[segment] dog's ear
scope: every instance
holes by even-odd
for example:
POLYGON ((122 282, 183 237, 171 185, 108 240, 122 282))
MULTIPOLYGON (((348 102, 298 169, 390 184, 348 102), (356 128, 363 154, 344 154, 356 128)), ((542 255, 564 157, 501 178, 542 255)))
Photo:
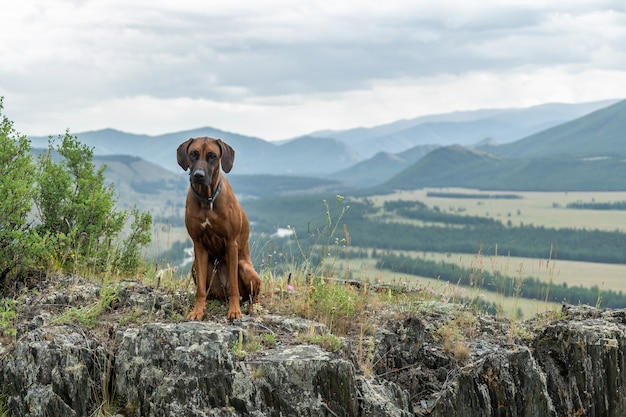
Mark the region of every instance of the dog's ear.
POLYGON ((192 143, 193 139, 188 139, 188 140, 179 145, 178 149, 177 150, 177 160, 182 169, 186 171, 189 167, 189 166, 187 158, 187 151, 190 144, 192 143))
POLYGON ((235 151, 231 146, 219 139, 217 139, 217 142, 220 147, 222 152, 221 157, 221 161, 222 169, 227 173, 231 171, 234 161, 235 155, 235 151))

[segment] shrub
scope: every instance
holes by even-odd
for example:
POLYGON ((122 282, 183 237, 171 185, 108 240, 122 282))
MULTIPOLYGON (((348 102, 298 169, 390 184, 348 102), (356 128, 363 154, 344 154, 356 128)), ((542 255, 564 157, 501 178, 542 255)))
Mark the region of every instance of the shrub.
POLYGON ((0 201, 0 294, 10 280, 27 275, 30 271, 43 270, 52 267, 65 271, 125 273, 136 273, 142 264, 141 250, 151 241, 150 233, 152 218, 149 213, 142 213, 135 208, 129 211, 116 209, 115 189, 105 184, 104 166, 97 169, 93 161, 93 150, 82 144, 67 132, 55 142, 51 137, 48 150, 39 156, 35 168, 28 139, 16 132, 11 121, 2 114, 2 99, 0 96, 0 193, 3 197, 0 201), (125 229, 126 221, 132 216, 134 220, 130 227, 125 229))
POLYGON ((150 231, 152 222, 151 214, 146 212, 141 213, 136 207, 131 210, 134 220, 131 226, 130 232, 122 243, 121 248, 117 248, 117 253, 116 260, 114 264, 117 271, 134 272, 141 266, 142 260, 140 251, 144 247, 151 241, 151 235, 150 231))
POLYGON ((117 273, 122 272, 131 273, 137 271, 140 264, 140 251, 150 240, 151 215, 147 213, 140 213, 136 208, 131 211, 135 219, 131 226, 130 235, 120 243, 120 237, 129 215, 128 211, 118 211, 115 207, 114 187, 105 184, 104 165, 97 169, 93 161, 93 151, 67 132, 56 144, 51 138, 48 151, 38 157, 38 182, 35 200, 41 221, 37 228, 40 234, 50 238, 59 267, 64 270, 72 268, 88 268, 96 273, 106 271, 117 273))
POLYGON ((105 186, 104 165, 96 170, 93 161, 93 151, 66 132, 57 145, 51 138, 48 151, 38 157, 38 182, 35 200, 41 221, 37 228, 41 235, 54 236, 56 258, 62 261, 60 267, 66 268, 73 263, 79 265, 86 263, 91 264, 97 270, 103 270, 107 262, 112 240, 121 233, 127 214, 114 209, 115 201, 113 186, 105 186), (53 157, 54 150, 58 154, 59 162, 55 161, 53 157))
POLYGON ((13 123, 2 114, 3 104, 0 97, 0 196, 0 261, 0 290, 5 286, 9 277, 21 274, 36 265, 38 256, 34 256, 44 250, 40 237, 31 231, 32 220, 29 216, 33 201, 35 178, 35 173, 30 150, 30 144, 26 137, 18 134, 13 127, 13 123))

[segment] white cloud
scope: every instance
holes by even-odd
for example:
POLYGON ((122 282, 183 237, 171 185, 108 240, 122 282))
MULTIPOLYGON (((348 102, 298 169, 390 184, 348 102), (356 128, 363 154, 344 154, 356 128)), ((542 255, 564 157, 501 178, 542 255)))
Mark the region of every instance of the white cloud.
POLYGON ((62 133, 66 129, 76 132, 111 127, 137 133, 158 134, 208 126, 270 140, 284 139, 324 128, 346 129, 358 126, 372 126, 422 114, 432 114, 483 108, 526 107, 548 102, 581 102, 615 98, 619 91, 626 91, 626 74, 619 71, 589 71, 574 75, 559 68, 530 72, 516 72, 496 74, 485 72, 475 72, 458 75, 450 74, 419 78, 405 78, 391 81, 385 80, 374 82, 366 89, 337 93, 323 93, 305 96, 291 95, 246 99, 239 102, 221 102, 200 98, 177 98, 163 99, 147 96, 136 96, 107 100, 69 112, 62 106, 49 110, 43 119, 23 120, 31 129, 31 133, 41 135, 62 133))
POLYGON ((45 134, 111 127, 139 133, 162 133, 207 125, 270 139, 284 138, 320 129, 370 125, 437 112, 486 107, 524 106, 551 101, 582 101, 620 97, 626 75, 626 4, 621 0, 575 0, 564 2, 537 0, 433 1, 308 1, 272 0, 265 2, 239 0, 211 2, 196 1, 33 0, 1 6, 0 49, 0 95, 5 95, 5 112, 25 134, 45 134))

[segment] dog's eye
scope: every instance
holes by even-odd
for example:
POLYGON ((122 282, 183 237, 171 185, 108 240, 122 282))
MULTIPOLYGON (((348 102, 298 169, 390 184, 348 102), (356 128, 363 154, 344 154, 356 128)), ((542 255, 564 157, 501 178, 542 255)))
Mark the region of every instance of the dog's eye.
POLYGON ((199 152, 196 150, 192 150, 189 155, 191 159, 195 160, 198 159, 199 155, 199 152))
POLYGON ((217 154, 213 152, 209 152, 207 155, 207 161, 209 161, 213 160, 217 158, 217 154))

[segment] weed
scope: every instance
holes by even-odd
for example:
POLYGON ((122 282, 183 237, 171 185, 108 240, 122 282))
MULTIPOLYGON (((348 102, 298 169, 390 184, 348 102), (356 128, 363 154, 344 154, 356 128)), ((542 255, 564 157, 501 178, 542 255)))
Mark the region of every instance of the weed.
POLYGON ((1 393, 0 394, 0 417, 9 417, 9 411, 6 404, 7 400, 5 394, 1 393))
POLYGON ((248 333, 248 340, 244 342, 244 332, 240 330, 238 340, 234 343, 231 349, 231 352, 237 359, 242 360, 246 358, 249 353, 258 353, 261 349, 261 341, 257 338, 251 333, 248 333))
POLYGON ((266 369, 260 366, 255 368, 250 372, 250 377, 253 379, 259 379, 263 378, 266 374, 266 369))
POLYGON ((245 359, 247 353, 244 348, 243 343, 243 332, 239 331, 239 339, 233 345, 231 349, 231 353, 238 359, 241 360, 245 359))
POLYGON ((371 377, 375 375, 375 371, 374 371, 376 352, 375 339, 372 335, 367 337, 362 333, 358 339, 357 344, 357 362, 361 371, 367 376, 371 377))
POLYGON ((338 283, 334 281, 326 282, 321 281, 310 287, 307 299, 307 309, 312 312, 313 318, 326 324, 332 332, 334 326, 339 327, 341 331, 345 331, 347 325, 349 324, 344 321, 352 321, 355 317, 357 310, 362 310, 362 305, 357 305, 359 299, 359 295, 352 285, 338 283))
POLYGON ((15 301, 5 298, 0 298, 0 336, 7 336, 13 338, 15 338, 17 331, 15 327, 15 322, 17 315, 15 310, 16 306, 15 301))
POLYGON ((603 285, 604 287, 604 282, 602 282, 602 285, 598 287, 598 293, 597 300, 595 306, 596 311, 598 311, 602 302, 602 291, 601 289, 603 285))
POLYGON ((110 359, 106 358, 104 364, 99 363, 98 371, 102 373, 99 375, 94 375, 94 379, 95 379, 101 376, 101 382, 100 393, 94 388, 93 398, 99 399, 99 404, 92 413, 90 417, 106 417, 116 415, 117 405, 115 401, 115 393, 110 391, 112 372, 112 364, 110 359))
POLYGON ((259 338, 262 344, 270 346, 274 346, 277 342, 276 337, 274 333, 264 333, 259 336, 259 338))
POLYGON ((342 348, 343 344, 342 340, 337 336, 336 336, 331 333, 327 332, 328 333, 320 334, 310 333, 297 336, 298 341, 302 343, 309 343, 318 345, 327 350, 331 352, 338 352, 342 348))
POLYGON ((474 313, 470 311, 463 311, 457 313, 454 317, 448 320, 433 332, 433 337, 442 343, 445 352, 452 354, 457 360, 462 361, 467 359, 470 355, 471 351, 467 343, 468 339, 470 340, 475 337, 476 325, 476 317, 474 313))
POLYGON ((98 323, 98 318, 103 314, 110 311, 113 303, 118 300, 118 288, 108 285, 101 288, 100 299, 90 305, 78 308, 72 307, 68 309, 63 313, 57 317, 55 321, 62 324, 71 323, 77 323, 85 327, 92 329, 96 327, 98 323))
POLYGON ((145 319, 145 311, 138 306, 134 306, 136 308, 127 310, 126 312, 119 317, 118 322, 121 326, 126 326, 132 323, 143 323, 145 319))
POLYGON ((344 248, 349 242, 349 236, 347 233, 347 229, 343 228, 344 235, 343 239, 337 236, 337 231, 341 220, 351 206, 343 204, 344 200, 343 196, 337 195, 337 206, 332 210, 327 200, 322 200, 325 210, 325 223, 323 227, 312 230, 310 223, 307 230, 307 237, 306 241, 301 241, 294 227, 289 226, 289 229, 292 233, 299 258, 294 264, 300 264, 298 269, 302 271, 305 275, 320 276, 330 276, 334 275, 334 266, 342 248, 344 248))

